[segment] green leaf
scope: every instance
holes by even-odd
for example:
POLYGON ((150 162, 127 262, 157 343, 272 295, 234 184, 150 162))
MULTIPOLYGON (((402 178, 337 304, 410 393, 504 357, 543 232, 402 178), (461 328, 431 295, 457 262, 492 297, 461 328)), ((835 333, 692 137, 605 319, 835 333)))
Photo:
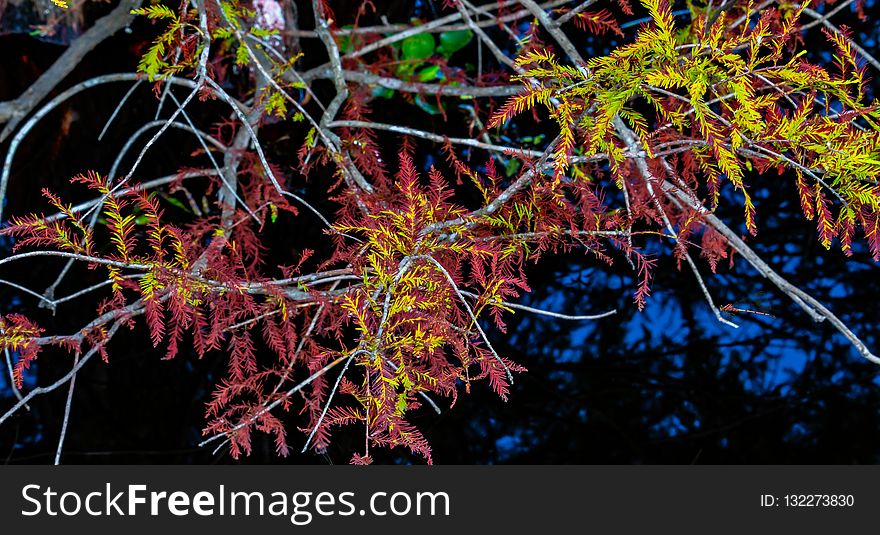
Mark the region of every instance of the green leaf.
POLYGON ((415 70, 418 65, 422 63, 420 60, 418 63, 412 62, 399 62, 394 65, 393 68, 396 76, 401 79, 410 79, 413 77, 415 70))
POLYGON ((286 117, 287 111, 286 102, 284 96, 281 92, 275 92, 270 95, 267 103, 265 105, 265 110, 267 114, 276 116, 282 118, 286 117))
POLYGON ((438 50, 443 56, 448 58, 453 54, 467 45, 473 37, 473 33, 469 30, 459 30, 457 31, 449 31, 440 33, 439 37, 440 43, 438 50))
MULTIPOLYGON (((166 6, 159 4, 155 4, 144 8, 132 9, 129 14, 146 16, 151 19, 164 19, 166 18, 177 19, 177 17, 173 11, 166 6)), ((53 1, 57 5, 62 5, 57 2, 53 1)), ((61 6, 66 8, 66 5, 61 6)))
POLYGON ((274 35, 278 35, 280 30, 274 29, 251 28, 250 33, 255 36, 263 39, 267 39, 274 35))
POLYGON ((309 148, 311 148, 314 144, 316 132, 316 128, 312 127, 309 131, 305 139, 305 145, 309 148))
MULTIPOLYGON (((354 45, 351 38, 351 34, 343 34, 345 35, 338 36, 337 45, 341 54, 344 55, 349 53, 353 51, 354 45)), ((349 24, 341 27, 341 29, 351 29, 354 27, 349 24)))
POLYGON ((443 77, 441 69, 438 65, 430 65, 420 70, 417 74, 417 77, 420 82, 429 82, 440 79, 443 77))
POLYGON ((374 97, 387 99, 392 98, 394 94, 394 90, 386 87, 381 86, 377 86, 373 89, 372 93, 374 97))
POLYGON ((222 27, 217 27, 214 32, 214 39, 226 39, 230 38, 233 34, 232 30, 228 28, 222 27))
POLYGON ((432 56, 434 52, 435 41, 433 35, 426 33, 422 33, 410 37, 402 41, 403 58, 407 60, 423 60, 432 56))
POLYGON ((160 70, 168 64, 162 60, 165 53, 165 48, 164 43, 160 40, 156 40, 141 59, 138 65, 138 70, 148 76, 151 82, 159 75, 160 70))
POLYGON ((182 202, 180 200, 169 195, 164 197, 164 200, 170 204, 186 212, 190 212, 189 208, 182 202))
POLYGON ((235 64, 239 66, 247 65, 250 59, 246 47, 240 44, 236 51, 236 55, 235 64))
POLYGON ((508 160, 505 166, 505 176, 509 178, 516 174, 519 170, 520 166, 520 160, 514 158, 510 158, 512 159, 508 160))

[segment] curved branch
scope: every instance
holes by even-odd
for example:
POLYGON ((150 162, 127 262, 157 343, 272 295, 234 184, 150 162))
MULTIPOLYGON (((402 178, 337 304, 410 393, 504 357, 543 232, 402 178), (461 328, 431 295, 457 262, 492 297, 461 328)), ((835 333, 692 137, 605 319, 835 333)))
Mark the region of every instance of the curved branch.
MULTIPOLYGON (((3 206, 12 164, 19 145, 29 132, 40 120, 66 100, 83 91, 103 84, 115 82, 132 81, 140 79, 140 75, 136 73, 117 73, 98 76, 74 85, 55 97, 39 109, 22 127, 11 140, 0 176, 0 220, 2 222, 3 206)), ((171 77, 166 82, 197 89, 197 83, 184 78, 171 77)))
MULTIPOLYGON (((423 94, 438 94, 444 96, 471 98, 492 97, 504 97, 516 95, 522 90, 520 85, 481 86, 445 85, 414 82, 408 82, 395 78, 384 77, 366 72, 347 70, 342 70, 341 75, 345 81, 366 85, 379 86, 398 91, 423 94)), ((335 74, 331 67, 326 65, 304 72, 301 76, 303 80, 308 81, 319 79, 334 80, 335 74)))
POLYGON ((0 103, 0 123, 6 122, 6 126, 0 133, 0 144, 4 141, 27 115, 79 64, 83 57, 99 44, 132 22, 134 16, 130 12, 140 6, 144 0, 121 0, 118 6, 107 15, 97 20, 92 27, 75 40, 65 52, 21 95, 13 101, 0 103))

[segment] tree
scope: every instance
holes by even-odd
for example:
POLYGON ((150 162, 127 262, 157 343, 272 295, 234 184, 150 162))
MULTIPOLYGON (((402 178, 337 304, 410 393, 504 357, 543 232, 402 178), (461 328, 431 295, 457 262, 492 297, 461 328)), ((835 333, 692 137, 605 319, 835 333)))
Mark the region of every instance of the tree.
POLYGON ((1 341, 18 398, 0 418, 0 425, 37 397, 64 387, 68 391, 56 460, 61 456, 78 375, 100 358, 112 367, 116 340, 129 328, 174 360, 220 355, 226 366, 206 407, 203 443, 226 445, 233 457, 251 454, 254 431, 271 435, 278 455, 287 456, 291 425, 304 432, 304 450, 324 451, 343 428, 351 440, 351 463, 371 463, 377 449, 402 447, 431 463, 433 449, 411 416, 485 387, 506 401, 527 367, 497 348, 489 329, 504 332, 513 313, 536 314, 566 322, 613 321, 620 308, 571 315, 516 302, 546 279, 528 276, 532 265, 574 255, 633 273, 632 307, 645 309, 661 266, 679 273, 676 284, 695 287, 714 320, 729 328, 769 313, 748 305, 718 301, 707 276, 748 264, 813 320, 831 324, 867 362, 880 363, 860 335, 826 305, 789 280, 752 246, 763 218, 783 220, 793 206, 760 202, 777 186, 797 192, 799 217, 814 222, 821 246, 880 259, 878 111, 871 100, 866 68, 876 62, 850 32, 804 4, 786 2, 690 4, 680 11, 660 0, 627 3, 504 1, 478 6, 464 0, 419 4, 413 10, 428 21, 387 22, 383 6, 361 3, 198 0, 173 5, 125 0, 81 35, 20 97, 0 104, 9 145, 0 190, 5 195, 16 153, 38 121, 76 94, 119 81, 132 85, 118 106, 103 110, 110 123, 137 99, 156 102, 160 110, 126 139, 107 174, 90 168, 73 176, 64 191, 43 190, 52 213, 15 213, 2 232, 16 247, 0 264, 60 260, 64 269, 43 293, 17 281, 4 281, 31 303, 0 318, 1 341), (103 74, 77 83, 44 102, 87 52, 133 23, 141 56, 135 73, 103 74), (158 145, 174 129, 185 133, 190 153, 170 175, 150 179, 145 172, 158 145), (64 332, 32 316, 64 311, 82 298, 97 300, 95 315, 64 332), (55 380, 22 392, 29 366, 67 352, 74 362, 55 380), (808 58, 803 38, 821 26, 828 57, 808 58), (414 126, 407 116, 418 113, 442 125, 436 133, 414 126), (76 289, 58 299, 54 291, 77 276, 76 289), (599 42, 612 36, 621 41, 599 51, 599 42), (89 192, 92 197, 75 205, 71 199, 89 192), (153 96, 135 92, 144 83, 153 96))

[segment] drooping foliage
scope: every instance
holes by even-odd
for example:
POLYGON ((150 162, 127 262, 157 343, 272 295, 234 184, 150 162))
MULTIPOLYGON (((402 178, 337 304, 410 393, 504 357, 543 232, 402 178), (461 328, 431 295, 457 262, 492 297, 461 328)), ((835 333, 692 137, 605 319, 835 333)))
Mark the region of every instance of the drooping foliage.
POLYGON ((752 5, 745 5, 741 23, 733 25, 738 10, 723 11, 716 18, 694 8, 692 24, 677 30, 667 1, 648 0, 644 3, 651 15, 651 25, 640 30, 634 42, 579 66, 565 65, 550 50, 534 50, 517 58, 525 85, 523 92, 508 101, 492 118, 497 125, 542 103, 559 125, 561 140, 553 156, 557 175, 583 175, 585 171, 569 170, 574 155, 607 158, 619 183, 632 176, 632 156, 643 151, 657 178, 681 181, 689 190, 707 192, 710 210, 717 206, 723 181, 729 181, 744 198, 746 226, 751 234, 757 234, 755 207, 744 177, 752 171, 764 176, 771 170, 793 171, 805 216, 816 220, 822 244, 828 248, 835 237, 847 254, 857 226, 861 226, 876 260, 880 258, 876 216, 880 194, 875 179, 880 167, 876 106, 865 100, 866 63, 859 61, 845 32, 825 32, 835 49, 833 70, 806 61, 798 47, 797 23, 806 5, 788 11, 772 8, 752 13, 752 5), (614 122, 619 117, 638 135, 638 145, 629 146, 616 133, 614 122))

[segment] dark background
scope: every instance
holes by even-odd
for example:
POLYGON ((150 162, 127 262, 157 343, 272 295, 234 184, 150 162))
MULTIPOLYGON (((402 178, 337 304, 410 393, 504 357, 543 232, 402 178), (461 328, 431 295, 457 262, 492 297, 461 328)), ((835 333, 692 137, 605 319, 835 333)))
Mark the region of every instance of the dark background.
MULTIPOLYGON (((550 256, 529 271, 533 292, 520 300, 524 304, 572 314, 589 314, 617 308, 618 314, 598 321, 571 323, 519 313, 509 317, 507 335, 489 328, 496 349, 530 370, 519 375, 506 404, 481 383, 440 416, 426 409, 412 418, 431 442, 436 464, 534 463, 709 464, 744 463, 877 463, 880 459, 880 369, 864 360, 828 323, 816 324, 743 261, 725 262, 708 282, 716 303, 762 311, 773 315, 739 314, 731 318, 742 326, 737 331, 715 322, 690 271, 678 271, 668 248, 652 245, 659 259, 647 309, 638 313, 631 299, 637 282, 622 257, 611 267, 579 253, 550 256)), ((172 361, 163 361, 141 326, 132 333, 121 333, 110 343, 110 364, 92 363, 79 374, 63 459, 64 463, 234 463, 224 450, 199 449, 206 400, 226 368, 225 355, 216 352, 200 360, 186 351, 172 361)), ((752 179, 758 206, 759 234, 748 243, 785 277, 829 306, 877 353, 880 282, 878 267, 859 241, 851 258, 818 244, 814 223, 804 221, 792 182, 776 175, 752 179)), ((73 202, 86 199, 83 190, 66 188, 68 177, 91 168, 105 174, 126 137, 154 115, 157 102, 146 87, 138 90, 100 144, 96 137, 129 85, 113 84, 82 93, 51 114, 29 135, 16 158, 8 194, 7 215, 47 210, 38 191, 47 186, 73 202)), ((0 463, 44 463, 53 461, 67 388, 39 398, 0 428, 0 463)), ((17 97, 62 52, 60 45, 24 35, 25 26, 4 25, 0 41, 0 101, 17 97)), ((134 70, 144 39, 154 34, 141 20, 91 53, 60 88, 99 74, 134 70)), ((23 311, 50 332, 73 333, 95 309, 88 298, 60 307, 55 317, 19 291, 0 285, 0 312, 23 311)), ((277 458, 270 438, 257 436, 253 454, 244 463, 345 463, 363 442, 361 433, 338 431, 328 452, 277 458)), ((376 122, 400 123, 435 132, 466 136, 461 113, 451 104, 449 123, 409 102, 374 105, 376 122)), ((191 137, 170 132, 151 151, 141 169, 145 178, 173 173, 197 146, 191 137)), ((266 240, 280 263, 295 251, 288 237, 321 242, 320 230, 303 215, 267 230, 266 240)), ((268 152, 293 180, 303 181, 294 168, 301 135, 287 136, 284 123, 262 129, 268 152)), ((42 290, 56 278, 64 263, 42 260, 0 268, 0 277, 42 290)), ((26 388, 51 381, 70 366, 70 356, 46 351, 30 371, 26 388)), ((442 3, 385 2, 379 11, 395 22, 415 14, 429 19, 442 3)), ((876 19, 861 23, 848 8, 832 20, 854 27, 858 41, 872 53, 878 51, 876 19)), ((331 176, 311 176, 302 191, 320 209, 333 212, 325 192, 331 176)), ((812 61, 827 62, 830 57, 816 28, 807 35, 812 61)), ((101 275, 76 270, 55 295, 64 295, 101 275)), ((296 452, 306 436, 295 429, 306 422, 294 412, 286 417, 291 447, 296 452)), ((418 142, 417 162, 443 166, 436 145, 418 142)), ((741 202, 731 195, 718 214, 728 221, 741 221, 741 202)), ((375 453, 377 463, 422 462, 396 450, 375 453)), ((579 42, 592 55, 619 43, 606 37, 579 42)), ((379 135, 386 158, 394 161, 400 140, 394 135, 379 135)), ((4 367, 0 382, 0 411, 14 402, 4 367)), ((316 65, 324 61, 318 41, 304 40, 303 49, 316 65)), ((194 116, 216 121, 217 104, 195 105, 194 116)), ((318 96, 333 95, 329 84, 318 83, 318 96)), ((88 13, 92 18, 108 9, 99 5, 88 13)), ((302 12, 303 27, 310 27, 311 13, 302 12)), ((536 128, 553 131, 547 120, 536 128)), ((507 135, 516 137, 516 123, 507 135)), ((336 13, 353 13, 343 6, 336 13)))

